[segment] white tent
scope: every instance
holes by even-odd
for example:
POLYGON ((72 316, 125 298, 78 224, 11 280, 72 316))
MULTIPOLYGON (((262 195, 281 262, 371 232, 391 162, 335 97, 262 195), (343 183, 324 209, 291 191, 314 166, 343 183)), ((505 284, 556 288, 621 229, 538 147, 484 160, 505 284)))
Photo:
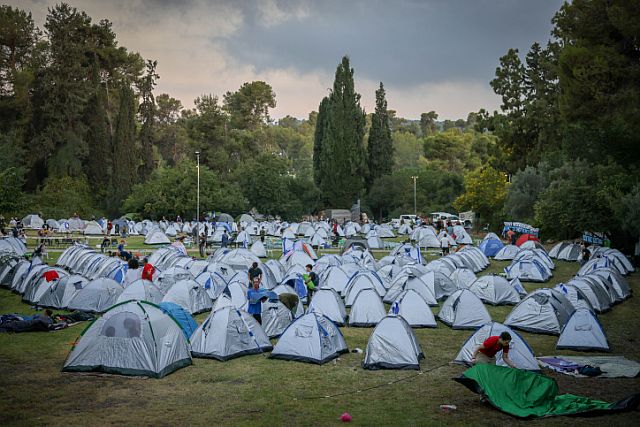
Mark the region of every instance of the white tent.
POLYGON ((346 343, 338 327, 326 317, 314 312, 310 312, 294 321, 283 333, 271 353, 270 358, 299 361, 319 364, 323 364, 348 351, 346 343))
POLYGON ((530 332, 557 335, 559 334, 573 312, 574 308, 569 301, 561 292, 551 289, 543 288, 537 290, 526 297, 515 307, 507 317, 504 324, 508 326, 530 332))
POLYGON ((458 268, 452 272, 450 276, 451 279, 457 287, 459 289, 468 289, 471 285, 477 278, 471 269, 467 268, 458 268))
POLYGON ((83 230, 83 234, 88 235, 100 235, 104 234, 102 227, 95 221, 89 221, 85 223, 85 226, 83 230))
POLYGON ((333 289, 328 288, 326 289, 319 289, 315 292, 306 312, 316 312, 322 314, 327 317, 339 326, 344 326, 347 316, 345 305, 340 297, 333 289))
POLYGON ((165 293, 151 281, 139 279, 129 284, 119 296, 116 303, 120 303, 132 300, 148 301, 157 304, 161 303, 165 293))
POLYGON ((166 244, 170 244, 170 240, 164 232, 158 228, 154 228, 147 233, 144 240, 144 244, 151 245, 166 244))
POLYGON ((433 314, 427 302, 414 290, 406 290, 401 293, 391 306, 388 314, 394 314, 403 317, 411 327, 424 327, 435 328, 437 325, 433 314))
POLYGON ((380 297, 374 289, 364 289, 359 291, 354 300, 350 310, 348 322, 349 326, 360 327, 368 327, 376 325, 381 319, 385 317, 386 313, 383 303, 380 297))
POLYGON ((162 301, 174 303, 180 306, 192 315, 211 310, 213 305, 212 302, 204 288, 199 285, 200 284, 193 280, 181 280, 174 284, 167 292, 162 301))
POLYGON ((256 240, 250 247, 250 251, 258 257, 261 258, 267 258, 267 252, 264 245, 260 240, 256 240))
POLYGON ((68 309, 89 312, 101 313, 107 310, 116 303, 118 298, 124 289, 118 282, 108 278, 101 277, 93 280, 88 283, 72 297, 68 304, 68 309))
POLYGON ((413 369, 420 370, 419 361, 424 357, 416 338, 410 326, 402 317, 390 315, 384 318, 380 321, 374 330, 367 344, 363 365, 364 369, 413 369))
POLYGON ((514 305, 520 302, 520 297, 517 291, 511 286, 507 280, 500 276, 493 274, 495 275, 486 275, 479 278, 470 285, 469 290, 479 297, 483 302, 495 305, 509 304, 514 305))
POLYGON ((563 329, 558 339, 556 347, 558 350, 563 349, 582 351, 608 351, 610 350, 606 335, 595 314, 588 309, 582 308, 574 312, 563 329))
POLYGON ((438 316, 441 321, 455 329, 475 329, 491 321, 491 317, 482 303, 480 299, 471 292, 467 290, 458 290, 449 297, 443 304, 438 316))
POLYGON ((89 281, 84 276, 76 275, 70 275, 61 278, 41 296, 38 305, 48 307, 59 309, 67 308, 70 302, 76 294, 86 286, 89 281))
POLYGON ((155 305, 144 301, 130 301, 112 307, 101 317, 89 325, 73 348, 64 364, 63 371, 77 372, 98 371, 106 373, 160 378, 182 367, 190 365, 192 362, 189 350, 189 344, 179 324, 155 305))
MULTIPOLYGON (((490 336, 498 336, 503 332, 508 332, 512 338, 509 347, 509 358, 517 368, 534 371, 539 371, 540 369, 532 350, 526 341, 518 334, 510 328, 497 322, 490 322, 479 329, 472 334, 463 345, 453 362, 470 366, 474 351, 490 336)), ((502 350, 496 354, 496 365, 501 366, 507 366, 502 357, 502 350)))
POLYGON ((192 353, 194 357, 212 358, 223 361, 240 356, 265 352, 273 348, 265 332, 253 317, 246 312, 230 306, 226 306, 211 313, 207 319, 198 328, 191 337, 192 353))
POLYGON ((289 325, 293 320, 293 314, 281 301, 267 301, 262 303, 262 311, 261 315, 262 319, 262 327, 269 338, 279 337, 282 333, 289 325))

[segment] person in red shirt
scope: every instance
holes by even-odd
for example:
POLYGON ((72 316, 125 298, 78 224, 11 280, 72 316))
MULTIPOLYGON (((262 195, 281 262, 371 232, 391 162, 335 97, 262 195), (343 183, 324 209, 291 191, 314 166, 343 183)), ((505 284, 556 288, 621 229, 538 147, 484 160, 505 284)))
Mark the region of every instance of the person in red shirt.
POLYGON ((47 282, 52 282, 53 280, 57 280, 60 278, 58 273, 54 270, 49 270, 45 272, 44 272, 42 276, 46 281, 47 282))
POLYGON ((153 276, 156 270, 155 267, 151 264, 147 262, 149 261, 145 258, 144 262, 144 266, 142 272, 142 279, 151 281, 153 280, 153 276))
POLYGON ((496 360, 495 356, 499 351, 503 352, 502 357, 506 364, 512 368, 517 368, 510 359, 508 355, 509 349, 509 345, 511 340, 511 336, 507 331, 500 333, 500 336, 491 336, 484 341, 474 352, 472 358, 472 362, 475 364, 495 364, 496 360))

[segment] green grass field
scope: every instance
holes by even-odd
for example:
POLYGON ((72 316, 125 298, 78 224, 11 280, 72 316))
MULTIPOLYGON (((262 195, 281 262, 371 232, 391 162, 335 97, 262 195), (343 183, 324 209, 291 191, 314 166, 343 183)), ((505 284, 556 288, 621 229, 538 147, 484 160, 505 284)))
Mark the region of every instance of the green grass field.
MULTIPOLYGON (((421 364, 424 374, 415 376, 416 371, 366 371, 360 367, 364 354, 350 353, 322 366, 268 359, 265 355, 246 356, 226 362, 194 358, 194 364, 159 380, 106 375, 61 373, 60 369, 72 345, 86 325, 48 333, 0 334, 0 382, 3 392, 0 401, 0 425, 203 425, 220 423, 238 425, 336 425, 341 412, 348 411, 357 425, 431 425, 436 424, 475 425, 502 425, 528 422, 558 425, 573 422, 588 425, 635 425, 634 414, 622 414, 591 418, 557 418, 534 421, 520 421, 502 413, 481 402, 479 397, 451 380, 464 371, 464 367, 449 364, 471 332, 453 330, 440 323, 436 329, 414 329, 426 358, 421 364), (455 404, 459 408, 449 414, 439 410, 439 404, 455 404), (322 397, 342 392, 346 394, 331 398, 322 397), (408 377, 405 381, 393 382, 408 377)), ((640 361, 640 349, 637 343, 640 303, 637 295, 600 317, 614 353, 640 361)), ((614 401, 640 390, 640 379, 581 379, 549 373, 559 381, 560 391, 614 401)), ((556 337, 522 333, 537 355, 555 354, 556 337)), ((365 347, 373 328, 346 328, 341 328, 350 349, 365 347)), ((2 288, 0 292, 0 312, 33 312, 14 294, 2 288)), ((578 269, 577 263, 558 262, 553 278, 547 286, 569 279, 578 269)), ((487 307, 494 320, 503 321, 512 307, 487 307)), ((490 268, 480 274, 502 271, 507 262, 492 261, 490 268)), ((640 274, 628 277, 635 292, 640 285, 640 274)), ((129 241, 131 249, 142 245, 136 238, 129 241)), ((201 324, 208 314, 201 314, 195 319, 201 324)), ((51 264, 59 254, 51 253, 51 264)), ((526 289, 531 290, 537 286, 526 284, 526 289)))

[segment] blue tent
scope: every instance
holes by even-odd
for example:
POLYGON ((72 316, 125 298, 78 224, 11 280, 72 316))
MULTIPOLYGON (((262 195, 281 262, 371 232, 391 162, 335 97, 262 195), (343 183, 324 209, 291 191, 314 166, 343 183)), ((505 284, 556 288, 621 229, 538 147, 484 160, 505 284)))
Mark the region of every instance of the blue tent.
POLYGON ((180 306, 174 303, 168 302, 163 302, 159 304, 160 309, 165 313, 173 317, 177 322, 182 329, 187 339, 189 339, 193 333, 199 327, 191 315, 180 306))
POLYGON ((496 255, 504 246, 504 245, 500 240, 496 239, 489 239, 481 241, 480 247, 481 251, 488 257, 492 257, 496 255))

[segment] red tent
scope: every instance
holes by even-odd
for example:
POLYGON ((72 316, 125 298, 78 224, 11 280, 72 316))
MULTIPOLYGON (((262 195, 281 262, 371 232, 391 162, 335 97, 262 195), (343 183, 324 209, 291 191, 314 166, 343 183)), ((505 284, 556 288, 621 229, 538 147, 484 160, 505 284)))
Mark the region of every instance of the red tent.
POLYGON ((530 240, 537 241, 535 242, 540 242, 539 238, 531 234, 522 234, 516 241, 516 245, 519 246, 520 246, 524 243, 530 240))

